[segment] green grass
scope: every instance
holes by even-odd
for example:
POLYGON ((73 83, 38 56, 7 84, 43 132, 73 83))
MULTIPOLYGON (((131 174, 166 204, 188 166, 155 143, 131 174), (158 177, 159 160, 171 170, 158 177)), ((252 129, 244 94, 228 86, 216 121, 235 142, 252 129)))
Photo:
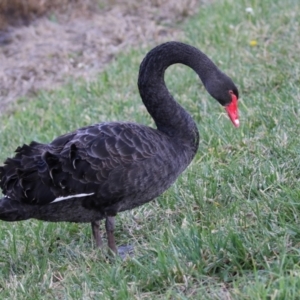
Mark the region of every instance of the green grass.
MULTIPOLYGON (((198 123, 201 139, 199 151, 190 167, 167 192, 157 200, 133 211, 122 213, 117 217, 116 239, 119 245, 129 243, 135 245, 135 257, 126 261, 108 259, 104 252, 94 249, 89 224, 46 223, 32 220, 18 223, 0 223, 0 299, 253 299, 299 299, 300 276, 300 191, 299 187, 300 167, 299 127, 300 105, 300 9, 298 0, 234 1, 215 1, 202 7, 199 13, 183 25, 185 41, 202 49, 237 83, 241 96, 240 103, 241 127, 237 130, 231 125, 220 106, 208 96, 192 71, 180 66, 173 66, 166 73, 166 83, 177 99, 193 116, 198 123), (255 15, 246 14, 245 10, 250 5, 255 15), (249 46, 252 40, 257 41, 257 46, 249 46)), ((136 83, 139 63, 148 49, 138 49, 121 55, 100 74, 95 83, 74 82, 62 89, 51 93, 42 93, 30 102, 25 99, 19 102, 15 113, 2 117, 0 121, 0 157, 2 162, 20 144, 34 140, 46 142, 63 133, 85 125, 103 121, 126 120, 153 125, 139 98, 136 83)))

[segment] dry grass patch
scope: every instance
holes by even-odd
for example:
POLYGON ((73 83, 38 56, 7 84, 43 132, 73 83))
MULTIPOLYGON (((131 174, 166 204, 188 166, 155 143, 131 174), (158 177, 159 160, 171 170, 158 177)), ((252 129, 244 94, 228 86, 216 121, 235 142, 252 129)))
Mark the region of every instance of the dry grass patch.
POLYGON ((33 20, 44 15, 52 12, 57 11, 65 13, 74 10, 74 8, 79 9, 88 9, 95 8, 97 4, 97 0, 2 0, 0 3, 0 30, 5 30, 8 26, 13 25, 28 25, 33 20))
POLYGON ((114 55, 125 50, 128 45, 154 44, 171 39, 180 39, 182 35, 174 24, 196 11, 199 2, 195 0, 142 1, 124 0, 107 1, 101 0, 43 0, 8 0, 0 3, 0 11, 4 12, 0 16, 5 19, 6 24, 27 24, 27 26, 11 27, 0 35, 0 63, 2 67, 0 71, 0 102, 1 112, 5 111, 9 103, 21 96, 33 94, 42 89, 52 89, 66 82, 70 77, 75 78, 82 77, 86 79, 92 79, 114 55))

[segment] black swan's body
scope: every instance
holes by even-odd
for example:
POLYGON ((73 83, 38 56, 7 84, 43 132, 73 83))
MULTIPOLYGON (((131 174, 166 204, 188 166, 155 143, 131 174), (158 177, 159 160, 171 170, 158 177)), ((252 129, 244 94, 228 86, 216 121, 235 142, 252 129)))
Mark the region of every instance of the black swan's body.
POLYGON ((167 67, 176 63, 182 63, 194 69, 201 79, 209 93, 225 107, 234 125, 238 126, 237 106, 238 92, 230 78, 223 73, 201 52, 195 48, 178 42, 170 42, 160 45, 149 52, 141 64, 138 83, 141 97, 148 111, 155 121, 157 129, 133 123, 102 123, 80 129, 57 138, 49 144, 32 143, 18 148, 15 157, 7 159, 0 169, 0 185, 5 197, 0 200, 0 219, 7 221, 17 221, 32 218, 49 221, 91 222, 94 236, 99 247, 101 245, 98 221, 105 218, 109 247, 116 252, 113 234, 114 226, 114 216, 119 212, 131 209, 150 201, 165 191, 187 167, 197 151, 199 140, 198 130, 190 115, 175 101, 168 91, 164 82, 164 73, 167 67))

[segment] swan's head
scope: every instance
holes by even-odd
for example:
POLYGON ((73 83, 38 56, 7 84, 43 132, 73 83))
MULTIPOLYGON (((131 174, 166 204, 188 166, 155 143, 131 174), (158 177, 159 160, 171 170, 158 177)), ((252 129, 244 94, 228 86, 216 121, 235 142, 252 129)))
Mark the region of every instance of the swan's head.
POLYGON ((238 99, 239 95, 237 87, 235 85, 229 77, 223 73, 217 73, 205 82, 205 86, 210 95, 216 99, 222 106, 224 106, 230 119, 235 127, 239 127, 238 108, 238 99))

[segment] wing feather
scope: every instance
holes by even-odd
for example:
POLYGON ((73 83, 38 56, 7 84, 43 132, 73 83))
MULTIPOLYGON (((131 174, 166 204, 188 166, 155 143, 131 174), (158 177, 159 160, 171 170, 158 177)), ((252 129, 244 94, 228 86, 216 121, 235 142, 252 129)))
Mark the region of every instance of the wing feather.
POLYGON ((58 137, 49 144, 41 144, 36 142, 17 148, 15 157, 7 159, 0 169, 0 186, 6 196, 24 203, 44 204, 54 201, 56 197, 87 193, 94 193, 101 203, 114 202, 128 195, 133 187, 134 176, 140 163, 156 155, 159 135, 156 131, 148 127, 136 124, 135 123, 104 123, 86 127, 65 135, 58 137))

